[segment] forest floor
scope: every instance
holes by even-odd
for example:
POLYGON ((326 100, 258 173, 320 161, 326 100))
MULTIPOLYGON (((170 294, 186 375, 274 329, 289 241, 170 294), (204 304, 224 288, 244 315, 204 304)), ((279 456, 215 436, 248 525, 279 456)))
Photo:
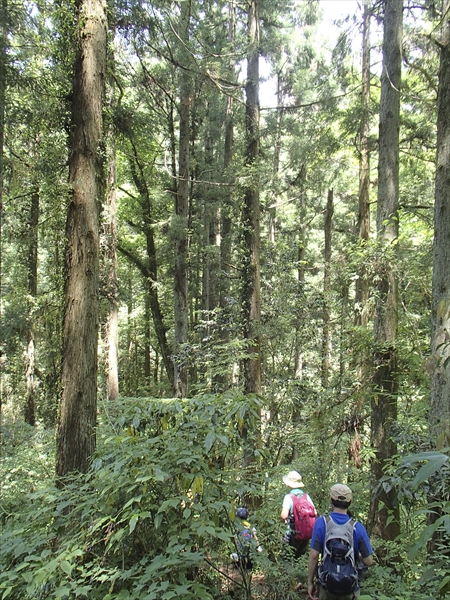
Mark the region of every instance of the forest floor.
MULTIPOLYGON (((307 596, 306 581, 300 589, 296 589, 299 580, 293 580, 289 582, 288 590, 283 584, 278 589, 274 589, 273 584, 270 587, 263 574, 256 572, 252 574, 245 582, 239 570, 233 565, 224 565, 221 570, 224 577, 224 582, 223 591, 226 598, 232 598, 238 600, 274 600, 283 598, 283 600, 304 600, 307 596)), ((286 580, 282 583, 286 584, 286 580)))

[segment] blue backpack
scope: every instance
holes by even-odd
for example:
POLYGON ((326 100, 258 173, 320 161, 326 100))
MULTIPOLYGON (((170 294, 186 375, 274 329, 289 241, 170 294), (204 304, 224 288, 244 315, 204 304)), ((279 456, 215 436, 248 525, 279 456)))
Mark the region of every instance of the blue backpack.
POLYGON ((331 593, 337 595, 348 595, 353 593, 358 587, 358 571, 356 566, 353 536, 356 523, 352 518, 343 525, 334 522, 332 518, 328 516, 325 517, 326 529, 325 540, 321 565, 319 567, 318 576, 320 585, 331 593))
POLYGON ((250 523, 244 520, 241 527, 236 534, 236 546, 240 564, 246 569, 251 570, 253 567, 253 560, 256 548, 256 544, 254 536, 254 531, 251 527, 250 523))

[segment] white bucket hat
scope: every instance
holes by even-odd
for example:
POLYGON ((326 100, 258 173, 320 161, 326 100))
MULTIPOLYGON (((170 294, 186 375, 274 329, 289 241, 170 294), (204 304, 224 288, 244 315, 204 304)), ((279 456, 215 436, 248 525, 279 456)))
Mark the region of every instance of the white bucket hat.
POLYGON ((283 481, 288 487, 293 488, 297 488, 304 487, 304 483, 302 481, 302 476, 296 471, 290 471, 287 475, 283 476, 283 481))

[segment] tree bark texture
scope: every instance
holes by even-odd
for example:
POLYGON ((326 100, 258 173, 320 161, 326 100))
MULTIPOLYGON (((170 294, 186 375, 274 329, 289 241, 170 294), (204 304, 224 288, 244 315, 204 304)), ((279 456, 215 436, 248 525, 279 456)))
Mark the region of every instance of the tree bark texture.
MULTIPOLYGON (((370 111, 370 23, 371 9, 368 4, 364 2, 363 18, 362 63, 361 119, 360 128, 360 153, 359 176, 359 199, 358 222, 358 232, 360 241, 365 242, 369 240, 370 232, 370 198, 369 194, 370 180, 370 152, 369 147, 370 111)), ((369 293, 369 285, 363 269, 356 282, 355 297, 355 326, 366 326, 368 321, 367 310, 367 304, 369 293)))
MULTIPOLYGON (((231 188, 225 188, 220 209, 219 227, 220 231, 220 265, 218 281, 219 287, 219 305, 222 324, 220 328, 220 340, 225 345, 229 339, 229 329, 225 324, 229 317, 230 268, 233 230, 232 223, 233 198, 231 188)), ((224 129, 224 153, 223 164, 225 177, 227 177, 228 170, 232 163, 234 140, 233 96, 227 96, 226 103, 224 129)), ((228 5, 228 38, 231 44, 234 43, 236 24, 236 5, 231 1, 228 5)), ((232 378, 227 374, 221 373, 214 376, 214 386, 217 391, 223 391, 229 387, 232 378)), ((233 62, 230 62, 227 69, 230 81, 236 81, 236 68, 233 62)))
MULTIPOLYGON (((0 9, 0 319, 2 318, 3 310, 2 300, 3 296, 2 294, 3 268, 2 256, 3 210, 4 169, 4 139, 6 84, 7 50, 7 25, 8 7, 7 0, 1 0, 0 9)), ((0 344, 0 416, 2 412, 3 398, 3 351, 0 344)))
POLYGON ((371 496, 370 515, 370 527, 372 534, 387 540, 394 540, 399 533, 399 510, 394 490, 386 491, 377 484, 382 476, 384 468, 396 453, 397 447, 393 437, 393 428, 397 420, 397 352, 396 348, 397 328, 398 280, 395 271, 396 242, 398 235, 399 155, 400 95, 403 0, 385 0, 383 50, 383 63, 380 106, 377 223, 377 237, 383 256, 377 288, 377 301, 374 328, 374 366, 373 393, 371 409, 371 443, 375 455, 370 467, 376 492, 371 496), (394 516, 389 523, 389 516, 394 516))
MULTIPOLYGON (((175 248, 174 283, 174 340, 175 344, 174 353, 174 392, 176 397, 182 398, 187 396, 188 388, 188 372, 187 363, 184 353, 188 338, 188 250, 189 184, 190 133, 191 77, 189 72, 183 70, 181 74, 179 112, 179 152, 178 177, 176 201, 176 225, 175 248)), ((186 0, 182 5, 180 38, 186 44, 189 38, 190 8, 190 0, 186 0)))
POLYGON ((273 174, 271 187, 269 213, 269 241, 273 244, 275 244, 276 227, 277 207, 278 198, 280 193, 280 164, 281 146, 283 126, 283 86, 281 68, 277 73, 277 88, 276 95, 277 101, 276 124, 276 130, 273 161, 273 174))
MULTIPOLYGON (((109 122, 107 134, 107 186, 104 228, 104 276, 106 280, 106 293, 109 303, 109 312, 105 326, 105 339, 107 350, 106 379, 106 392, 108 401, 118 399, 119 393, 118 352, 118 270, 117 249, 117 188, 116 167, 117 163, 116 152, 116 138, 113 124, 109 122)), ((115 107, 115 87, 113 82, 108 87, 108 97, 107 101, 109 108, 113 111, 115 107)), ((110 63, 115 60, 112 56, 110 63)))
POLYGON ((248 183, 245 191, 242 218, 244 249, 243 272, 243 296, 242 300, 244 337, 248 342, 248 351, 251 356, 244 360, 244 382, 245 392, 259 394, 261 390, 261 367, 259 329, 260 323, 260 211, 258 165, 260 141, 259 123, 260 119, 259 96, 259 0, 251 0, 248 22, 248 32, 249 47, 247 58, 246 102, 246 164, 248 171, 248 183))
POLYGON ((106 4, 101 0, 81 0, 78 6, 78 46, 74 77, 72 108, 72 122, 70 142, 69 181, 72 189, 66 228, 67 241, 62 371, 62 396, 58 434, 56 471, 58 476, 64 476, 73 471, 86 472, 95 448, 95 434, 97 403, 97 372, 99 265, 99 206, 104 190, 104 180, 100 148, 103 130, 102 113, 104 94, 107 36, 106 4))
POLYGON ((333 190, 329 189, 327 199, 327 205, 325 214, 324 237, 324 267, 323 290, 323 326, 322 349, 322 384, 325 389, 328 385, 332 345, 331 338, 329 299, 329 294, 331 285, 330 278, 332 238, 332 222, 334 209, 333 202, 333 190))
MULTIPOLYGON (((29 225, 28 275, 28 291, 32 304, 35 300, 37 295, 38 269, 38 231, 40 204, 40 198, 39 191, 36 189, 31 196, 31 201, 29 225)), ((31 305, 28 319, 26 372, 26 394, 24 414, 25 423, 34 426, 36 421, 35 406, 36 404, 35 400, 37 386, 35 378, 35 343, 34 336, 33 317, 32 313, 33 305, 31 305)))
POLYGON ((450 424, 450 0, 445 0, 442 37, 440 41, 440 61, 438 99, 436 172, 435 181, 434 234, 433 259, 432 296, 431 375, 431 399, 429 415, 430 432, 433 439, 437 439, 444 433, 443 446, 448 444, 450 424))

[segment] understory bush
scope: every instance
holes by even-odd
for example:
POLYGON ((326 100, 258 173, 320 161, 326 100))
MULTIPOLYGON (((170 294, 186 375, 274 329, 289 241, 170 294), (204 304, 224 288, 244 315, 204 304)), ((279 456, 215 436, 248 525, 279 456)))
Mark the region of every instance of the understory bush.
MULTIPOLYGON (((274 466, 264 444, 264 431, 259 439, 249 440, 254 453, 254 463, 244 470, 241 465, 242 447, 242 427, 245 420, 258 418, 259 400, 229 393, 218 396, 205 396, 183 401, 171 400, 127 399, 101 406, 97 435, 98 447, 89 473, 68 478, 62 487, 57 487, 53 476, 54 452, 53 434, 34 428, 17 430, 14 423, 3 422, 1 470, 2 488, 2 534, 0 540, 0 598, 14 600, 79 599, 100 600, 162 600, 171 599, 226 600, 230 598, 295 599, 294 588, 299 579, 306 584, 307 556, 302 557, 297 565, 283 559, 280 550, 284 526, 279 517, 284 489, 280 477, 292 467, 306 473, 314 467, 304 459, 291 465, 274 466), (249 507, 251 524, 257 528, 263 551, 257 558, 252 580, 230 565, 229 553, 235 551, 234 518, 236 509, 241 503, 249 507)), ((425 553, 423 545, 412 559, 408 552, 419 539, 421 531, 410 528, 408 537, 395 543, 389 550, 400 562, 377 564, 370 570, 364 585, 361 600, 412 599, 429 600, 447 595, 448 566, 425 553)), ((307 486, 321 513, 327 508, 319 491, 329 483, 321 480, 320 487, 307 486)), ((360 480, 354 487, 361 491, 355 509, 357 518, 364 519, 363 484, 360 480)), ((329 472, 329 481, 333 483, 334 473, 329 472)))

